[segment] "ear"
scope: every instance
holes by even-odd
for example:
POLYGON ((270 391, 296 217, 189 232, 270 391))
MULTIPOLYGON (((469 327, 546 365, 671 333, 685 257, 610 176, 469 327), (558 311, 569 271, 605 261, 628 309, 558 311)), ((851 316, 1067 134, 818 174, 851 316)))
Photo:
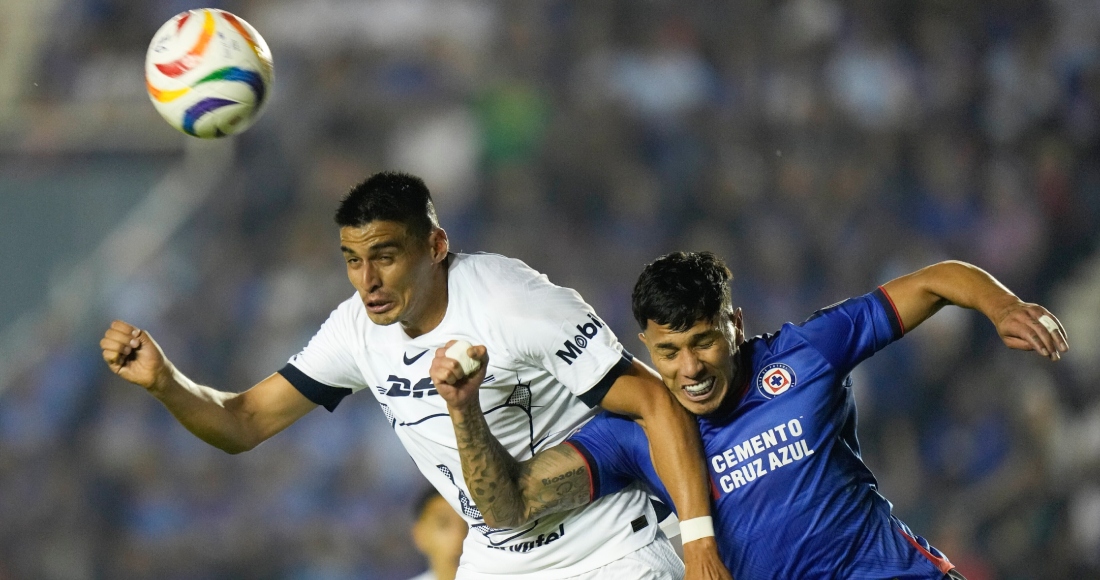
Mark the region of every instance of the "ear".
POLYGON ((439 263, 446 259, 449 252, 449 240, 447 234, 443 228, 435 228, 429 236, 429 241, 432 263, 439 263))
POLYGON ((743 343, 745 339, 743 321, 743 314, 741 308, 737 308, 729 315, 730 319, 730 322, 733 328, 733 334, 734 346, 739 346, 743 343))

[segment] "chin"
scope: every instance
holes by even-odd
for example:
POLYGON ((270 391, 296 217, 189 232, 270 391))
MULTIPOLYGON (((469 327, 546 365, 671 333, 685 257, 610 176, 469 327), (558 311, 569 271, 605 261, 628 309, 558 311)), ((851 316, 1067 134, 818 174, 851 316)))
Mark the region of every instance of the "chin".
POLYGON ((381 326, 387 326, 398 322, 398 314, 392 310, 384 313, 378 314, 371 313, 367 311, 368 317, 374 324, 381 326))

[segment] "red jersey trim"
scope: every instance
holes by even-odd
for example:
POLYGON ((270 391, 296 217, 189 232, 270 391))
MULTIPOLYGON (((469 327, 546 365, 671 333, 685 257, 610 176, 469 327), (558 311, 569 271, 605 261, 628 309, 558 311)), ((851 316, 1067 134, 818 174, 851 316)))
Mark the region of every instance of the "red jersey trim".
POLYGON ((893 300, 883 286, 879 286, 878 289, 882 291, 883 295, 887 298, 892 308, 901 330, 903 336, 907 331, 904 325, 904 323, 896 306, 893 300))
POLYGON ((954 568, 953 564, 945 557, 939 557, 935 556, 921 545, 911 535, 906 533, 901 528, 895 528, 900 534, 924 556, 942 573, 947 574, 950 570, 954 568))
POLYGON ((593 483, 593 475, 594 475, 592 466, 586 453, 584 452, 571 442, 567 440, 562 443, 569 446, 574 449, 582 459, 586 465, 589 484, 589 503, 595 500, 596 489, 593 483))

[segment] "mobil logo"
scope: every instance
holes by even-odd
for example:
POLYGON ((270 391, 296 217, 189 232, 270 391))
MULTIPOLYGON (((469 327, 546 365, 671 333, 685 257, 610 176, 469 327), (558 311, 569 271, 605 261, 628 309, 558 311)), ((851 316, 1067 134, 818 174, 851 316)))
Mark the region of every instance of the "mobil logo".
POLYGON ((578 334, 571 339, 564 340, 564 349, 556 351, 556 355, 566 363, 570 365, 583 353, 591 339, 604 327, 604 323, 597 317, 593 314, 587 314, 589 320, 585 323, 576 325, 578 334))

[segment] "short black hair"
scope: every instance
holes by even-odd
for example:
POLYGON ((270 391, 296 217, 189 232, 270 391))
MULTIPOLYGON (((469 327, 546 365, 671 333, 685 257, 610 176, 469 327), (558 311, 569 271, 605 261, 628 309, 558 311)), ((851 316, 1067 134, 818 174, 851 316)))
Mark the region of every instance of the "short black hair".
POLYGON ((634 287, 632 295, 632 313, 644 332, 649 320, 661 325, 668 325, 673 331, 684 332, 701 321, 715 321, 720 312, 732 311, 730 285, 732 273, 722 260, 710 252, 690 253, 676 252, 662 256, 644 267, 634 287))
POLYGON ((426 239, 433 230, 439 227, 437 215, 428 189, 422 179, 407 173, 386 171, 373 174, 365 180, 351 189, 341 202, 335 214, 335 222, 341 227, 362 227, 376 220, 397 222, 404 225, 409 235, 419 239, 426 239))
POLYGON ((413 505, 413 520, 418 521, 423 515, 429 504, 434 498, 443 498, 436 488, 429 486, 422 491, 413 505))

